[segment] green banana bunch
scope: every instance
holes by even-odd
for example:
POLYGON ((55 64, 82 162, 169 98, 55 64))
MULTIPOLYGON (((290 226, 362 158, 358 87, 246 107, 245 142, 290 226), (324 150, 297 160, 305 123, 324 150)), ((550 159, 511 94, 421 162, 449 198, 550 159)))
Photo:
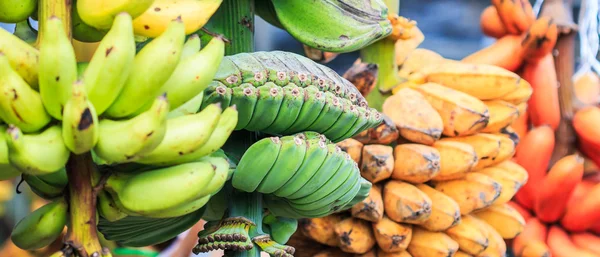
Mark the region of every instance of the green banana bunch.
POLYGON ((68 183, 68 179, 66 174, 66 170, 63 168, 56 172, 48 174, 36 176, 27 174, 23 174, 23 178, 33 192, 37 195, 45 199, 51 200, 56 198, 62 196, 65 189, 68 183))
POLYGON ((101 217, 98 224, 98 229, 104 236, 108 240, 114 241, 124 246, 133 247, 142 247, 161 243, 173 238, 191 227, 201 219, 204 213, 204 207, 196 211, 183 216, 171 218, 154 218, 139 216, 129 216, 114 222, 110 222, 106 219, 101 217))
POLYGON ((146 110, 139 110, 160 93, 160 88, 169 78, 175 69, 180 58, 185 39, 184 26, 180 18, 172 21, 166 31, 161 35, 150 42, 136 55, 133 63, 133 67, 119 95, 106 111, 105 113, 108 117, 117 118, 127 117, 146 110))
POLYGON ((77 63, 74 50, 70 40, 64 29, 63 23, 58 17, 52 17, 46 21, 44 36, 40 43, 40 59, 39 82, 39 91, 45 108, 50 115, 58 120, 62 120, 62 111, 66 102, 71 96, 71 92, 72 84, 77 80, 77 63))
POLYGON ((122 219, 128 216, 128 214, 120 209, 116 204, 109 193, 105 191, 101 191, 98 195, 97 202, 97 210, 99 215, 103 218, 111 222, 114 222, 122 219))
POLYGON ((95 154, 103 160, 109 163, 119 163, 130 162, 142 155, 150 152, 156 148, 162 141, 166 133, 166 129, 167 121, 166 117, 169 109, 169 105, 165 95, 156 98, 151 108, 147 111, 135 117, 128 120, 114 120, 104 119, 100 121, 99 126, 98 141, 94 148, 95 154))
MULTIPOLYGON (((84 42, 96 42, 101 41, 104 36, 105 36, 106 32, 105 30, 100 30, 86 24, 81 18, 78 12, 77 7, 77 2, 78 1, 74 0, 71 2, 72 6, 72 10, 71 14, 72 22, 71 20, 72 26, 72 32, 73 38, 79 41, 84 42)), ((118 16, 119 14, 115 15, 118 16)))
POLYGON ((41 175, 53 173, 63 168, 66 164, 70 155, 70 151, 66 147, 63 140, 61 126, 52 126, 38 134, 23 134, 19 128, 10 124, 6 132, 7 144, 9 152, 9 159, 11 164, 25 174, 36 175, 41 175))
POLYGON ((198 161, 169 167, 150 170, 143 170, 132 173, 117 173, 108 179, 105 190, 110 193, 115 204, 122 210, 129 215, 135 216, 139 215, 148 217, 163 218, 181 216, 197 210, 207 203, 211 195, 219 191, 227 179, 229 170, 229 164, 224 158, 216 157, 204 157, 198 161), (169 197, 164 197, 167 191, 169 197))
POLYGON ((296 231, 298 224, 298 220, 290 218, 282 217, 278 217, 269 213, 263 216, 263 231, 268 232, 273 240, 280 244, 285 244, 294 233, 296 231))
POLYGON ((20 171, 11 165, 9 159, 9 152, 7 144, 7 141, 5 136, 7 128, 5 125, 0 125, 0 139, 0 180, 8 180, 13 178, 21 174, 20 171))
POLYGON ((93 104, 99 116, 115 101, 122 89, 132 69, 135 56, 135 44, 131 16, 126 13, 121 13, 116 16, 111 29, 102 40, 93 55, 83 74, 83 79, 88 95, 89 99, 93 104))
POLYGON ((34 13, 37 8, 37 0, 2 0, 0 3, 0 22, 5 23, 17 23, 24 20, 28 19, 28 17, 34 13))
POLYGON ((243 129, 268 133, 288 135, 303 131, 314 131, 322 133, 336 142, 343 140, 379 124, 382 120, 382 115, 375 110, 368 107, 365 100, 353 85, 330 69, 311 60, 295 54, 277 51, 269 52, 244 53, 225 57, 221 62, 220 67, 212 84, 205 90, 202 108, 212 103, 218 102, 225 106, 236 105, 240 113, 236 130, 243 129))
POLYGON ((11 234, 11 239, 13 243, 21 249, 30 250, 38 249, 48 245, 54 241, 61 233, 67 221, 67 213, 68 205, 64 199, 59 199, 47 204, 31 213, 18 222, 15 226, 11 234))
POLYGON ((10 65, 7 56, 0 52, 0 88, 3 94, 0 94, 0 117, 6 123, 15 125, 25 132, 36 132, 45 126, 50 122, 51 118, 44 108, 40 94, 30 87, 10 65))
POLYGON ((82 154, 91 150, 97 143, 99 134, 98 131, 98 118, 94 106, 87 98, 86 92, 83 83, 78 81, 72 85, 72 96, 67 101, 63 109, 62 134, 64 142, 67 148, 76 154, 82 154))
POLYGON ((76 4, 77 11, 82 21, 91 26, 98 29, 109 29, 113 22, 113 20, 119 13, 124 12, 128 13, 133 18, 135 18, 143 13, 153 4, 154 0, 105 0, 101 1, 93 0, 78 0, 76 4))
POLYGON ((32 45, 36 42, 38 33, 35 29, 31 27, 29 20, 25 20, 15 24, 15 29, 13 33, 16 36, 20 39, 31 45, 32 45))
POLYGON ((5 55, 14 71, 19 74, 22 79, 34 89, 38 89, 38 79, 39 57, 39 50, 6 30, 2 29, 0 32, 0 55, 5 55))
MULTIPOLYGON (((180 164, 194 161, 211 154, 220 149, 225 143, 231 134, 238 120, 238 113, 236 107, 232 106, 225 109, 221 114, 215 129, 211 133, 207 141, 196 148, 187 146, 197 144, 184 138, 185 144, 176 146, 176 142, 170 141, 176 139, 179 131, 188 130, 185 128, 179 128, 171 133, 170 139, 166 141, 158 153, 149 152, 150 156, 143 156, 133 161, 138 163, 163 166, 168 165, 180 164), (165 147, 171 145, 175 146, 179 149, 187 149, 187 152, 170 152, 165 147)), ((188 121, 192 121, 206 114, 201 112, 191 117, 181 117, 172 119, 172 122, 179 120, 183 122, 188 121)), ((195 138, 201 138, 205 137, 199 133, 196 135, 185 135, 195 138)), ((219 107, 218 105, 214 105, 214 107, 219 107)))
POLYGON ((362 48, 391 34, 393 25, 387 20, 388 10, 383 0, 368 0, 364 1, 346 0, 324 0, 312 1, 309 5, 303 0, 262 0, 260 4, 270 6, 259 11, 259 15, 265 15, 268 22, 276 19, 275 25, 281 26, 295 38, 304 44, 320 50, 332 52, 351 52, 362 48), (297 15, 300 13, 311 15, 297 15))

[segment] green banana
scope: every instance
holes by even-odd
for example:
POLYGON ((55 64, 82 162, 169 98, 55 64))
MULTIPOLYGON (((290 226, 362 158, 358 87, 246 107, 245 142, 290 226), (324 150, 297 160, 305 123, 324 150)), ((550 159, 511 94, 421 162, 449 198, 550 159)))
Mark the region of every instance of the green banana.
POLYGON ((194 200, 191 200, 178 206, 162 210, 156 212, 148 213, 142 215, 146 217, 157 218, 168 218, 179 217, 193 212, 201 208, 207 204, 211 197, 211 195, 209 194, 194 200))
POLYGON ((130 116, 145 110, 140 110, 149 101, 155 97, 159 92, 161 87, 169 78, 175 69, 180 58, 185 39, 184 26, 180 18, 171 22, 164 33, 150 42, 135 56, 132 69, 121 91, 116 99, 105 112, 108 117, 117 118, 121 118, 130 116))
POLYGON ((302 182, 307 182, 318 170, 325 160, 328 154, 327 147, 327 142, 326 142, 320 138, 312 138, 307 140, 307 148, 306 153, 301 165, 289 181, 284 184, 281 188, 274 192, 274 195, 285 198, 299 190, 305 184, 302 182))
POLYGON ((219 82, 212 82, 207 88, 204 92, 204 98, 203 98, 200 110, 204 109, 207 106, 214 103, 221 103, 221 106, 225 107, 230 106, 231 101, 233 94, 233 90, 223 85, 219 85, 219 82))
POLYGON ((263 216, 263 224, 265 224, 269 227, 271 238, 280 244, 285 244, 294 233, 296 231, 298 224, 298 220, 290 218, 282 217, 277 217, 271 214, 263 216))
POLYGON ((68 182, 67 180, 66 171, 64 168, 56 172, 44 175, 36 176, 27 174, 23 174, 22 178, 29 186, 32 191, 37 195, 45 199, 54 199, 62 195, 68 182))
POLYGON ((6 132, 7 144, 9 151, 9 159, 11 164, 22 172, 31 175, 40 175, 52 173, 57 171, 64 167, 70 155, 69 151, 64 144, 60 126, 52 126, 38 134, 28 134, 24 135, 18 127, 10 125, 6 132))
MULTIPOLYGON (((369 109, 361 107, 356 107, 356 111, 358 112, 358 116, 356 120, 353 124, 351 128, 347 129, 345 133, 337 138, 333 138, 333 141, 338 142, 344 139, 349 138, 361 132, 363 127, 364 127, 368 124, 368 120, 371 113, 369 109)), ((333 130, 334 127, 329 128, 333 130)), ((351 112, 353 112, 352 109, 351 112)))
POLYGON ((345 158, 340 148, 333 144, 327 144, 328 151, 328 155, 327 157, 319 169, 308 181, 303 182, 298 181, 298 183, 302 183, 306 184, 296 192, 287 197, 289 199, 295 199, 304 197, 312 193, 321 187, 326 183, 333 174, 342 164, 345 158))
POLYGON ((258 187, 257 191, 264 194, 269 194, 274 192, 283 186, 297 171, 301 165, 305 155, 307 147, 306 142, 298 135, 294 136, 287 136, 281 138, 282 145, 277 159, 258 187))
POLYGON ((232 181, 233 188, 247 192, 254 192, 259 186, 265 177, 275 164, 283 144, 279 137, 268 137, 260 140, 249 147, 240 160, 233 174, 232 181))
POLYGON ((89 151, 95 146, 98 141, 99 131, 98 127, 99 125, 98 118, 94 106, 87 98, 86 92, 83 84, 80 80, 72 85, 72 96, 66 103, 63 111, 62 134, 65 145, 75 154, 81 154, 89 151))
POLYGON ((8 180, 13 178, 21 174, 20 171, 11 165, 9 159, 9 150, 7 144, 7 140, 5 136, 7 128, 5 125, 0 125, 0 180, 8 180))
POLYGON ((237 69, 241 70, 241 78, 245 83, 249 83, 256 87, 263 85, 267 82, 267 72, 259 61, 252 56, 251 54, 247 53, 240 53, 235 55, 235 58, 229 58, 233 63, 237 69))
POLYGON ((44 108, 40 94, 31 88, 10 65, 7 56, 0 52, 0 88, 3 94, 0 94, 0 117, 5 122, 9 124, 13 124, 17 126, 25 132, 36 132, 45 126, 50 122, 51 118, 44 108))
POLYGON ((103 114, 110 105, 116 100, 124 85, 134 66, 135 50, 135 44, 131 16, 126 13, 121 13, 116 16, 112 27, 100 42, 89 63, 83 74, 83 80, 88 94, 89 100, 93 103, 98 115, 103 114))
POLYGON ((367 180, 361 177, 359 179, 359 190, 357 194, 353 198, 353 199, 339 209, 341 211, 351 208, 358 203, 363 201, 366 197, 368 197, 371 187, 372 189, 372 184, 367 180))
POLYGON ((197 113, 201 108, 202 103, 204 94, 204 92, 201 92, 185 103, 169 112, 167 116, 167 119, 171 119, 187 115, 191 115, 197 113))
POLYGON ((246 126, 245 130, 246 129, 252 131, 263 131, 273 123, 277 117, 282 103, 284 99, 284 91, 278 86, 272 82, 268 82, 263 85, 257 88, 258 94, 254 112, 261 115, 254 115, 246 126))
POLYGON ((97 42, 101 41, 104 36, 106 35, 107 31, 98 29, 88 25, 81 18, 77 9, 77 0, 73 0, 71 3, 72 6, 71 11, 71 16, 72 32, 73 38, 79 41, 84 42, 97 42))
MULTIPOLYGON (((306 67, 299 62, 297 58, 299 55, 289 55, 282 51, 274 51, 270 52, 271 58, 277 59, 284 64, 285 69, 287 69, 290 74, 290 82, 302 87, 306 87, 310 85, 313 85, 323 90, 327 90, 320 85, 318 80, 314 77, 306 67)), ((321 81, 321 83, 325 81, 321 81)))
POLYGON ((238 122, 234 130, 239 130, 244 128, 250 121, 252 117, 258 97, 256 93, 256 88, 252 84, 248 83, 244 83, 238 87, 233 88, 233 94, 232 99, 230 105, 236 105, 238 109, 238 122))
POLYGON ((63 188, 67 186, 68 182, 68 179, 65 168, 63 168, 59 170, 59 171, 48 174, 36 176, 38 178, 45 183, 52 186, 57 187, 63 188))
POLYGON ((105 219, 112 222, 117 221, 124 218, 128 216, 128 214, 119 209, 112 199, 109 193, 105 191, 101 191, 98 195, 97 202, 97 206, 98 214, 105 219))
POLYGON ((73 47, 61 20, 56 17, 51 17, 43 27, 45 36, 41 38, 40 48, 39 90, 45 108, 50 115, 55 118, 61 120, 62 118, 62 111, 67 100, 70 98, 72 85, 77 78, 77 63, 73 47))
MULTIPOLYGON (((335 142, 337 142, 336 139, 341 138, 345 134, 352 129, 354 124, 358 121, 359 117, 359 113, 357 109, 363 107, 356 107, 348 102, 342 104, 343 108, 342 113, 334 123, 322 133, 330 138, 335 142)), ((345 102, 345 98, 344 100, 341 102, 345 102)))
POLYGON ((388 10, 385 4, 380 0, 359 1, 339 0, 325 0, 315 1, 309 4, 301 0, 271 0, 279 24, 295 38, 304 44, 320 50, 332 52, 351 52, 362 48, 391 34, 392 26, 387 17, 388 10), (308 13, 312 14, 299 17, 297 13, 308 13))
POLYGON ((293 84, 289 84, 283 87, 284 98, 280 108, 274 121, 270 126, 261 131, 268 133, 272 132, 277 133, 282 131, 286 131, 294 122, 300 113, 303 104, 305 100, 304 89, 293 84))
POLYGON ((305 99, 307 99, 303 105, 297 118, 290 127, 285 130, 286 133, 296 133, 301 131, 305 131, 317 118, 325 107, 325 94, 319 91, 317 87, 313 86, 308 86, 310 87, 305 88, 305 99))
POLYGON ((140 158, 154 161, 155 162, 171 162, 176 160, 182 155, 192 152, 205 144, 209 139, 211 135, 216 128, 221 115, 222 110, 219 104, 214 104, 209 106, 200 112, 167 120, 166 133, 163 139, 157 147, 149 153, 141 155, 140 158))
POLYGON ((161 93, 166 92, 169 101, 173 109, 178 107, 190 99, 204 90, 208 86, 216 72, 219 64, 224 56, 225 42, 219 37, 214 37, 202 50, 183 60, 177 66, 169 78, 160 89, 161 93))
POLYGON ((228 195, 232 188, 230 185, 229 187, 227 182, 221 190, 212 196, 210 200, 206 205, 206 211, 203 217, 204 220, 209 221, 218 221, 223 218, 227 208, 227 201, 228 195))
POLYGON ((98 29, 109 29, 113 22, 114 17, 118 15, 119 13, 124 12, 128 13, 133 18, 135 18, 143 13, 153 4, 154 0, 124 0, 126 1, 116 0, 101 1, 91 0, 78 0, 76 4, 77 11, 83 21, 87 24, 98 29))
POLYGON ((189 36, 184 44, 182 51, 181 58, 181 60, 186 60, 187 58, 192 56, 198 52, 201 48, 201 42, 200 38, 198 34, 193 34, 189 36))
MULTIPOLYGON (((339 116, 341 116, 343 109, 342 101, 337 97, 331 93, 327 92, 325 94, 325 106, 317 118, 306 130, 311 131, 321 131, 321 132, 325 131, 334 124, 338 120, 339 116)), ((327 134, 326 137, 331 138, 327 134)))
POLYGON ((29 16, 35 12, 37 5, 38 0, 2 0, 0 3, 0 22, 5 23, 16 23, 22 21, 27 20, 29 16))
POLYGON ((35 43, 37 39, 38 32, 34 29, 32 28, 30 23, 29 20, 24 20, 15 24, 14 35, 31 45, 35 43))
POLYGON ((48 245, 54 241, 61 233, 67 221, 67 213, 68 205, 64 199, 60 199, 47 204, 31 213, 18 222, 15 226, 11 234, 11 239, 13 243, 21 249, 30 250, 38 249, 48 245))
POLYGON ((0 55, 5 55, 14 71, 19 74, 22 79, 34 89, 38 89, 38 79, 39 57, 39 50, 5 30, 3 28, 0 32, 0 55))
POLYGON ((210 194, 210 192, 206 192, 205 188, 216 173, 216 166, 206 161, 198 161, 152 170, 142 171, 136 174, 115 174, 108 179, 105 189, 110 192, 117 205, 121 205, 125 210, 143 215, 169 209, 210 194), (168 197, 164 197, 166 192, 168 192, 168 197))
POLYGON ((167 120, 166 117, 169 109, 169 105, 165 95, 157 97, 151 109, 131 119, 115 121, 106 119, 101 120, 99 124, 99 139, 93 150, 96 155, 108 163, 120 163, 133 161, 140 156, 150 152, 156 148, 162 141, 166 133, 167 120))

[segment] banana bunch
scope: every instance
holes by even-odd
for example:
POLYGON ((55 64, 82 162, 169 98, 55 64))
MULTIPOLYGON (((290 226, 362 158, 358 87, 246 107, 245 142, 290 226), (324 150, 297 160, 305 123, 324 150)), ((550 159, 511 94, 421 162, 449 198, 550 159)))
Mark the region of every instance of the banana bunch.
POLYGON ((392 25, 388 19, 388 9, 382 0, 352 1, 342 0, 338 1, 326 0, 313 1, 310 5, 301 0, 259 0, 257 4, 257 13, 267 21, 274 25, 284 29, 303 44, 316 49, 332 52, 351 52, 362 48, 391 34, 392 30, 392 25), (299 17, 297 13, 310 13, 311 15, 299 17))

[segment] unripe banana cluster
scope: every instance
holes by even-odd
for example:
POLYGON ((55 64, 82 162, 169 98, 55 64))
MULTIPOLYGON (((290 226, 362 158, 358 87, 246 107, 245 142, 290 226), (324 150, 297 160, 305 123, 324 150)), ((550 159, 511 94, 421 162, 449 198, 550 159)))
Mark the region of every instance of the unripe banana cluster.
MULTIPOLYGON (((200 50, 200 38, 194 34, 186 40, 185 25, 180 18, 169 22, 164 31, 136 53, 134 37, 134 23, 130 14, 121 12, 117 14, 89 63, 77 63, 73 47, 61 20, 53 17, 45 21, 38 50, 8 33, 8 42, 22 42, 10 48, 0 48, 0 85, 4 93, 0 98, 0 117, 3 121, 0 154, 5 168, 0 171, 1 179, 10 179, 22 173, 23 178, 36 194, 52 202, 31 214, 16 226, 12 238, 15 244, 24 249, 35 249, 46 245, 59 235, 66 223, 67 208, 62 196, 68 183, 65 166, 70 156, 91 152, 97 165, 117 167, 98 197, 98 212, 102 218, 112 222, 131 216, 139 216, 188 225, 210 198, 220 190, 231 176, 228 160, 216 152, 223 145, 237 124, 238 114, 235 106, 208 104, 200 111, 204 90, 211 82, 224 55, 224 41, 216 36, 200 50)), ((152 239, 137 238, 140 242, 157 241, 156 233, 152 239)), ((174 227, 182 231, 183 226, 170 226, 172 233, 174 227)), ((157 236, 164 240, 167 233, 157 236)))
POLYGON ((319 218, 304 219, 299 222, 301 233, 315 241, 331 247, 314 256, 339 256, 350 254, 358 256, 408 256, 419 257, 452 256, 505 256, 507 248, 504 240, 516 237, 523 229, 525 222, 520 213, 512 207, 510 200, 527 181, 528 172, 512 160, 519 137, 509 126, 526 110, 526 102, 531 94, 531 86, 516 74, 494 66, 468 64, 447 60, 436 54, 426 53, 420 50, 406 60, 401 68, 400 73, 410 74, 410 80, 394 90, 394 94, 383 103, 384 122, 378 127, 370 129, 337 144, 359 164, 361 175, 373 184, 367 197, 348 211, 319 218))

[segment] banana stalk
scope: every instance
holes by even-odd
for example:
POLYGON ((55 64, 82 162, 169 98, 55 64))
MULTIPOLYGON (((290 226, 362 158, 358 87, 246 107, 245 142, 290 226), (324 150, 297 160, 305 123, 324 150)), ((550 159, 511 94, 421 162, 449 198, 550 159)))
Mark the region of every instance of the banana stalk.
MULTIPOLYGON (((402 82, 402 79, 397 75, 398 71, 395 57, 395 41, 385 38, 361 49, 360 53, 361 61, 367 63, 378 64, 378 76, 376 88, 369 93, 366 97, 370 107, 377 109, 378 111, 382 111, 382 105, 386 98, 390 96, 392 88, 396 86, 402 82)), ((388 7, 390 13, 399 13, 400 0, 385 0, 385 2, 388 7)))
POLYGON ((38 9, 39 33, 35 44, 36 48, 39 48, 39 44, 43 35, 44 27, 47 20, 51 17, 55 16, 61 19, 62 22, 68 37, 70 39, 72 38, 71 25, 71 0, 40 0, 38 4, 38 9))
MULTIPOLYGON (((243 0, 239 1, 231 0, 224 0, 219 8, 204 27, 210 32, 223 35, 231 41, 225 48, 225 55, 231 55, 244 52, 254 52, 255 45, 254 42, 254 25, 255 5, 254 0, 243 0)), ((203 37, 202 44, 203 46, 207 44, 208 40, 203 37)))

